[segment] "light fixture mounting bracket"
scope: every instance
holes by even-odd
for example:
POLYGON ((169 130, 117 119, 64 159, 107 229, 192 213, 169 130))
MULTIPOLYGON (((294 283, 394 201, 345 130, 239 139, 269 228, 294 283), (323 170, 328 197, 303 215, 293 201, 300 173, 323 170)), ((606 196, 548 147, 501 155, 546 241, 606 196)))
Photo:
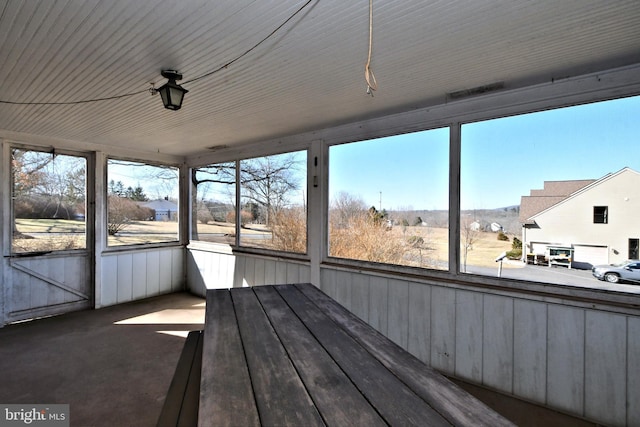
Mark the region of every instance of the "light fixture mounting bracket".
POLYGON ((174 80, 174 81, 183 79, 182 78, 182 74, 177 71, 173 70, 161 70, 161 76, 170 80, 174 80))

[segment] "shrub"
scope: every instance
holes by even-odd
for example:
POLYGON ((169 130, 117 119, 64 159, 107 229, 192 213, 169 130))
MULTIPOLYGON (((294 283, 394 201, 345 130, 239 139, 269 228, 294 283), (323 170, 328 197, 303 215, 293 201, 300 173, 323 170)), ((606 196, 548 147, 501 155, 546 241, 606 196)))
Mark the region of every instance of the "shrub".
MULTIPOLYGON (((250 211, 242 210, 240 214, 241 218, 241 227, 247 226, 245 225, 249 223, 254 220, 254 218, 250 211)), ((236 213, 234 209, 233 211, 228 212, 226 216, 226 221, 230 223, 235 224, 236 221, 235 218, 236 213)))
POLYGON ((506 252, 506 255, 508 259, 513 260, 520 260, 522 257, 522 250, 520 249, 516 249, 506 252))
POLYGON ((214 219, 209 210, 207 206, 203 203, 198 203, 197 208, 197 221, 202 224, 207 224, 214 219))
POLYGON ((390 238, 385 226, 371 217, 370 212, 365 211, 360 214, 353 214, 349 219, 347 225, 343 224, 339 227, 332 223, 330 229, 330 255, 341 258, 356 259, 374 262, 400 264, 405 250, 402 239, 390 238))
POLYGON ((423 237, 413 235, 415 236, 410 236, 407 240, 407 242, 410 246, 415 247, 421 247, 425 242, 423 237))
POLYGON ((499 231, 497 235, 497 240, 502 241, 509 241, 509 238, 503 231, 499 231))
POLYGON ((516 237, 514 237, 512 243, 512 249, 515 250, 519 249, 522 250, 522 241, 516 237))
POLYGON ((75 207, 54 197, 42 196, 36 196, 28 197, 24 196, 15 200, 13 205, 15 218, 27 218, 38 219, 42 218, 55 219, 72 219, 76 212, 75 207))
POLYGON ((109 235, 114 235, 128 226, 131 221, 142 220, 148 220, 154 218, 154 210, 149 208, 143 207, 132 200, 114 195, 110 195, 108 198, 108 225, 107 230, 109 235))
POLYGON ((285 251, 300 253, 306 253, 306 234, 307 230, 306 219, 306 213, 304 209, 301 208, 297 209, 283 209, 276 212, 271 215, 271 224, 274 249, 285 251))

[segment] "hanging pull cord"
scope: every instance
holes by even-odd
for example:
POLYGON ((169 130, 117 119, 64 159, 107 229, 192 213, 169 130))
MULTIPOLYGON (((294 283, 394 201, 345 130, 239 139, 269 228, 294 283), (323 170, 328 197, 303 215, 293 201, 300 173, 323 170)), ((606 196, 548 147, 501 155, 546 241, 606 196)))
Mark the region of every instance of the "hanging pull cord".
POLYGON ((377 90, 378 87, 376 79, 372 69, 371 69, 372 43, 373 21, 373 0, 369 0, 369 41, 368 56, 367 61, 365 67, 365 79, 367 84, 367 88, 366 93, 373 96, 373 91, 377 90))

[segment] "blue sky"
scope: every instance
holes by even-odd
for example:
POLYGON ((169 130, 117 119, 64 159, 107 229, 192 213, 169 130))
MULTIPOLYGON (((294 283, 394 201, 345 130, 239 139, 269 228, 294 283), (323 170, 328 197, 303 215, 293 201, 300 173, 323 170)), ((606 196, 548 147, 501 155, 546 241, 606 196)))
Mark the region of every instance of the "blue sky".
POLYGON ((330 199, 334 198, 341 191, 360 198, 369 206, 380 208, 380 199, 382 199, 382 208, 387 210, 402 209, 435 209, 446 208, 448 200, 449 131, 445 128, 361 142, 332 146, 329 153, 330 199))
POLYGON ((135 189, 138 185, 142 187, 145 194, 151 199, 161 199, 166 196, 176 199, 178 196, 178 173, 176 168, 172 168, 172 173, 165 168, 160 168, 136 162, 131 162, 115 160, 110 160, 108 167, 108 183, 113 180, 115 182, 121 181, 124 185, 125 189, 130 186, 135 189))
MULTIPOLYGON (((531 189, 542 189, 545 180, 597 179, 628 166, 640 172, 640 96, 468 124, 462 127, 461 192, 462 209, 487 209, 518 205, 521 196, 528 195, 531 189)), ((338 192, 346 192, 363 200, 367 206, 392 210, 448 209, 449 135, 447 127, 421 132, 360 142, 337 145, 330 148, 330 203, 338 192)), ((149 178, 147 168, 135 168, 123 166, 111 166, 109 179, 122 180, 126 186, 140 184, 151 198, 167 196, 177 197, 177 184, 170 189, 165 182, 149 178)))
MULTIPOLYGON (((597 179, 628 166, 640 172, 640 96, 463 125, 462 131, 461 188, 462 209, 496 208, 520 204, 520 196, 528 195, 530 189, 542 189, 545 180, 597 179)), ((367 205, 379 207, 382 191, 382 207, 386 209, 446 209, 448 205, 448 132, 445 128, 429 131, 331 147, 330 152, 330 198, 342 191, 361 197, 367 205)))

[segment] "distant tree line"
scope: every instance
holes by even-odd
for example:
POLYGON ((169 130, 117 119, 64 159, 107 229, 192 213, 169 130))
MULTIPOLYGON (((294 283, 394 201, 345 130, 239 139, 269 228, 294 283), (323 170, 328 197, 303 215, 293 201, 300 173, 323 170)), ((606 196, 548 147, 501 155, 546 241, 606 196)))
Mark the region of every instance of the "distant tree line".
POLYGON ((144 192, 143 188, 139 185, 134 188, 130 186, 125 189, 122 181, 116 181, 113 180, 109 181, 108 190, 109 195, 113 195, 131 200, 140 202, 149 201, 148 196, 144 192))

